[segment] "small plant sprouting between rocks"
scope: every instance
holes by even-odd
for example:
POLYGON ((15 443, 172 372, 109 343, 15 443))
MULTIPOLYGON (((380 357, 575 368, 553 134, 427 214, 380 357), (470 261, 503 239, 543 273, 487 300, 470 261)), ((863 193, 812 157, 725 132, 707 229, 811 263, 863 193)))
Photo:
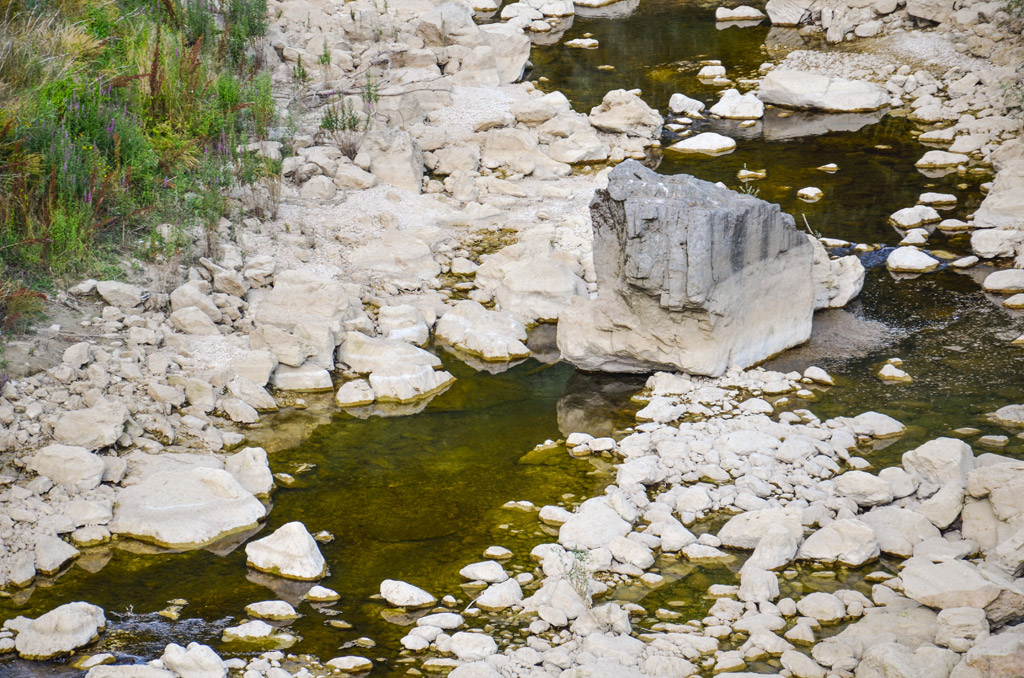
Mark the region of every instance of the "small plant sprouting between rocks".
POLYGON ((360 95, 363 105, 363 115, 356 111, 351 99, 344 97, 326 107, 321 119, 320 126, 321 131, 329 135, 344 155, 350 159, 354 159, 364 138, 370 129, 380 97, 380 85, 367 73, 366 81, 360 95))
POLYGON ((583 601, 585 606, 589 609, 592 605, 592 599, 590 593, 590 577, 585 565, 589 559, 589 553, 586 549, 578 548, 571 549, 571 562, 566 577, 570 584, 583 601))
POLYGON ((739 191, 744 194, 749 195, 755 198, 759 196, 759 188, 749 184, 745 184, 740 187, 739 191))
POLYGON ((355 111, 350 99, 343 99, 327 106, 321 120, 320 127, 322 131, 329 135, 344 155, 350 159, 354 159, 368 127, 368 119, 365 123, 355 111))

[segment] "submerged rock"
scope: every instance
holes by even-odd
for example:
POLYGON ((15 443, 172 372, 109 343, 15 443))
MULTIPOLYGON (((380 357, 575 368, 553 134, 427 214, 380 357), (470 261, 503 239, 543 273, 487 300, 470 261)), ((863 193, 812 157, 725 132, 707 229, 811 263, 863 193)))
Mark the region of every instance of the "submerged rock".
POLYGON ((638 372, 667 369, 717 377, 732 365, 748 366, 809 339, 815 298, 812 271, 813 249, 807 236, 796 229, 792 217, 781 213, 778 206, 687 176, 663 177, 630 160, 611 170, 608 191, 598 191, 591 205, 595 233, 594 256, 600 290, 597 300, 576 299, 559 319, 557 342, 565 359, 584 370, 638 372))

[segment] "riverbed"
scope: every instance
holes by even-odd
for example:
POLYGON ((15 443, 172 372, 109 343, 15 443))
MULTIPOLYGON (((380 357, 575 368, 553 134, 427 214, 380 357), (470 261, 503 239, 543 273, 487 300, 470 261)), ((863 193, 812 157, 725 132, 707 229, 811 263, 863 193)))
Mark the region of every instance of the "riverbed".
MULTIPOLYGON (((265 418, 249 439, 267 449, 272 470, 294 479, 278 486, 264 534, 294 519, 334 539, 320 546, 331 572, 321 583, 342 594, 336 605, 297 607, 303 617, 290 627, 302 640, 288 651, 327 658, 349 652, 375 659, 374 677, 406 674, 398 639, 405 633, 375 594, 382 579, 403 579, 437 595, 454 594, 464 609, 474 592, 462 590, 458 570, 496 544, 515 553, 506 566, 512 573, 533 571, 530 548, 553 537, 528 507, 505 507, 508 502, 572 506, 601 492, 613 474, 610 459, 573 459, 557 441, 576 430, 621 436, 638 406, 629 399, 643 387, 643 377, 600 377, 580 374, 568 365, 530 359, 500 374, 478 372, 437 348, 458 381, 419 413, 393 417, 336 414, 327 398, 265 418)), ((811 135, 819 119, 781 117, 770 111, 767 120, 747 129, 725 121, 699 123, 697 127, 729 132, 738 139, 737 151, 717 158, 663 157, 653 160, 662 174, 688 173, 777 202, 811 233, 876 247, 861 257, 868 270, 864 290, 855 304, 819 317, 821 332, 806 346, 773 359, 766 366, 784 371, 818 364, 835 377, 838 385, 792 407, 808 407, 823 419, 873 409, 901 420, 909 429, 901 439, 870 457, 875 470, 898 462, 903 451, 958 427, 975 426, 983 433, 1003 433, 986 422, 984 413, 1024 399, 1022 348, 1008 344, 1023 330, 1020 316, 980 289, 981 266, 962 273, 949 267, 917 278, 893 276, 884 268, 885 253, 901 239, 886 218, 927 191, 955 193, 960 201, 942 217, 963 218, 979 205, 985 174, 927 178, 912 165, 928 149, 914 139, 915 126, 902 117, 867 119, 856 129, 811 135), (892 386, 874 376, 881 365, 896 356, 915 381, 892 386), (743 185, 735 176, 740 169, 768 169, 768 178, 743 185), (806 185, 821 188, 825 197, 814 204, 798 200, 795 192, 806 185), (834 174, 816 169, 830 162, 840 167, 834 174)), ((298 604, 304 590, 247 572, 241 537, 197 551, 169 554, 128 540, 92 549, 55 581, 41 581, 0 601, 0 618, 39 614, 67 601, 87 600, 107 610, 108 630, 94 650, 114 652, 120 660, 153 658, 169 643, 195 640, 210 644, 225 657, 247 652, 220 643, 220 630, 242 619, 246 603, 279 598, 298 604)), ((559 45, 533 48, 534 77, 543 89, 563 91, 578 110, 589 110, 609 89, 640 87, 648 104, 663 111, 673 91, 712 101, 714 90, 694 78, 702 60, 720 59, 734 78, 753 77, 770 55, 767 26, 722 29, 714 23, 713 8, 647 0, 627 18, 577 18, 565 39, 592 33, 602 44, 598 50, 571 50, 559 45)), ((655 592, 633 585, 606 598, 640 602, 650 610, 669 605, 690 618, 700 618, 712 602, 704 594, 711 583, 735 583, 734 571, 725 565, 709 568, 674 563, 661 572, 674 581, 655 592)), ((33 664, 0 659, 0 672, 14 677, 74 674, 60 663, 33 664)), ((970 252, 967 237, 934 234, 926 247, 960 256, 970 252)), ((789 583, 806 591, 836 583, 808 576, 789 583)), ((1024 441, 1013 437, 999 453, 1024 459, 1024 441)), ((842 585, 856 588, 864 573, 853 572, 842 585)), ((497 624, 485 615, 469 625, 497 624)), ((642 627, 655 621, 652 617, 635 620, 642 627)), ((695 534, 714 525, 696 525, 695 534)))

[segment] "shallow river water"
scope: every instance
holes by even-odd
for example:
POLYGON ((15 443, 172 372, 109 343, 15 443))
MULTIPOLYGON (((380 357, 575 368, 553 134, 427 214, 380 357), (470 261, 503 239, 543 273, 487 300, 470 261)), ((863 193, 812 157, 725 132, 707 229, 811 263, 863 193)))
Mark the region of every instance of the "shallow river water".
MULTIPOLYGON (((384 578, 404 579, 439 595, 455 593, 464 607, 474 596, 461 590, 458 570, 494 543, 513 549, 512 571, 530 571, 529 548, 549 538, 533 513, 501 506, 512 500, 572 505, 597 492, 610 480, 606 461, 571 459, 562 447, 530 452, 537 445, 579 429, 606 435, 630 425, 635 407, 628 398, 643 385, 643 377, 614 378, 579 374, 566 364, 547 365, 531 359, 500 375, 478 372, 448 356, 445 365, 459 380, 418 415, 362 419, 331 411, 329 403, 310 398, 308 409, 287 411, 267 419, 252 441, 268 447, 273 471, 293 474, 295 484, 277 489, 265 533, 291 520, 302 520, 311 531, 328 530, 335 539, 321 547, 331 572, 321 583, 342 593, 341 602, 325 608, 297 607, 304 616, 290 627, 303 639, 290 651, 329 657, 352 653, 379 660, 374 676, 402 675, 408 669, 397 650, 403 631, 382 602, 371 598, 384 578), (377 647, 352 646, 361 636, 371 638, 377 647), (330 625, 340 620, 352 625, 351 630, 330 625)), ((981 270, 962 274, 949 269, 912 279, 896 279, 884 269, 885 248, 861 257, 869 270, 863 295, 846 310, 819 314, 811 344, 771 360, 769 367, 786 370, 818 364, 837 377, 838 385, 805 404, 823 418, 875 409, 895 416, 910 427, 901 440, 868 456, 877 468, 898 462, 902 451, 957 427, 976 426, 986 433, 1003 433, 985 423, 984 414, 1008 403, 1024 401, 1023 350, 1008 343, 1021 332, 1022 320, 980 289, 981 270), (884 360, 899 355, 914 383, 886 386, 874 376, 884 360)), ((927 149, 912 139, 913 125, 898 117, 844 122, 852 130, 807 137, 805 132, 822 129, 821 119, 772 113, 752 129, 721 123, 738 141, 737 151, 718 158, 663 157, 659 172, 685 172, 738 189, 737 169, 768 169, 768 179, 751 183, 761 198, 780 203, 802 225, 824 236, 891 247, 901 239, 886 218, 927 190, 956 193, 960 204, 942 216, 962 218, 978 205, 983 176, 924 177, 912 165, 927 149), (826 197, 807 205, 794 196, 803 186, 818 186, 826 197), (840 165, 833 175, 814 169, 828 162, 840 165)), ((18 614, 34 616, 65 602, 84 599, 106 609, 110 626, 97 649, 141 659, 156 657, 167 642, 201 640, 228 656, 245 650, 220 644, 220 630, 241 620, 247 603, 280 597, 296 603, 304 588, 276 583, 247 572, 240 538, 230 544, 183 554, 150 552, 149 547, 123 542, 88 553, 58 579, 0 599, 0 620, 18 614), (188 600, 176 621, 156 614, 177 598, 188 600)), ((721 59, 732 77, 751 77, 768 55, 763 45, 768 27, 716 29, 711 9, 660 0, 646 0, 628 19, 577 18, 565 39, 592 33, 602 44, 598 50, 571 50, 558 45, 534 48, 532 78, 544 77, 543 88, 563 90, 579 110, 589 110, 608 89, 639 87, 650 105, 665 111, 670 93, 680 91, 713 104, 715 92, 695 79, 700 59, 721 59)), ((703 596, 710 583, 735 581, 729 564, 707 569, 676 561, 660 563, 671 584, 652 592, 640 587, 618 590, 614 598, 641 601, 649 611, 665 606, 699 619, 711 602, 703 596)), ((59 663, 30 664, 0 659, 0 676, 68 675, 78 673, 59 663)), ((783 585, 785 591, 837 588, 835 579, 807 574, 783 585)), ((969 246, 966 236, 950 238, 936 232, 927 248, 963 254, 969 246)), ((1024 442, 1014 437, 1000 453, 1024 457, 1024 442)), ((874 564, 844 583, 853 586, 874 564)))

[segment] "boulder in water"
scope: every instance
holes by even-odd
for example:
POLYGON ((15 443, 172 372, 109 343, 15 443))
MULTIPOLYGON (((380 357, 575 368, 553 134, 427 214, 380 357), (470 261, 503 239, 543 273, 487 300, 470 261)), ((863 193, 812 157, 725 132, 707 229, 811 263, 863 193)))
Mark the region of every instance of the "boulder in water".
POLYGON ((564 358, 584 370, 617 372, 681 371, 717 377, 732 365, 747 367, 809 339, 815 301, 813 248, 808 237, 795 228, 794 220, 776 205, 686 175, 661 176, 633 161, 626 161, 610 172, 608 189, 597 192, 591 206, 594 228, 594 259, 599 288, 598 299, 575 299, 559 318, 557 342, 564 358))

